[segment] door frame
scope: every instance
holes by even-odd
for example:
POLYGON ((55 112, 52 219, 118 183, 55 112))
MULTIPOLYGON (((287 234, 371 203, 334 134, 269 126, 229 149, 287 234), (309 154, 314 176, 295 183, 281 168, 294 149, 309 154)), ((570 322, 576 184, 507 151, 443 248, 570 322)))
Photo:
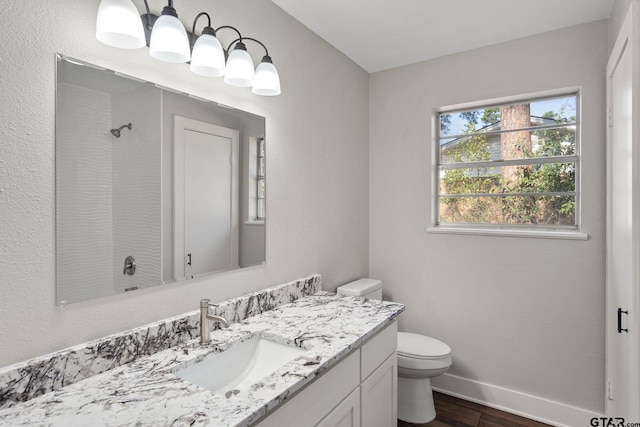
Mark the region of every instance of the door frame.
POLYGON ((606 203, 607 218, 606 225, 606 304, 605 393, 605 413, 611 417, 624 417, 629 421, 640 420, 640 410, 637 406, 640 396, 640 319, 638 312, 640 305, 640 176, 639 113, 640 99, 638 90, 640 81, 637 75, 640 71, 638 49, 638 10, 637 1, 632 1, 617 37, 606 67, 607 126, 606 145, 607 158, 606 165, 607 172, 606 203), (631 54, 632 80, 631 84, 632 90, 631 142, 632 146, 631 173, 631 235, 632 242, 631 297, 627 308, 622 308, 629 312, 622 327, 629 329, 628 336, 623 337, 629 339, 631 352, 629 366, 623 367, 631 379, 629 390, 622 390, 616 387, 615 377, 619 367, 614 364, 614 356, 617 351, 615 340, 622 338, 618 332, 618 308, 614 298, 616 291, 613 279, 614 274, 613 263, 610 257, 614 243, 612 239, 612 208, 613 202, 612 171, 615 166, 612 160, 613 132, 612 128, 614 111, 613 104, 612 76, 624 52, 631 54))
POLYGON ((231 168, 231 238, 230 259, 232 264, 230 269, 237 268, 239 264, 239 215, 239 131, 237 130, 181 116, 174 115, 174 155, 173 170, 174 192, 173 214, 174 220, 173 235, 174 257, 174 279, 179 280, 186 279, 185 270, 185 264, 186 258, 184 220, 185 216, 185 196, 184 185, 185 164, 184 131, 187 130, 219 135, 231 139, 231 156, 230 160, 231 168))

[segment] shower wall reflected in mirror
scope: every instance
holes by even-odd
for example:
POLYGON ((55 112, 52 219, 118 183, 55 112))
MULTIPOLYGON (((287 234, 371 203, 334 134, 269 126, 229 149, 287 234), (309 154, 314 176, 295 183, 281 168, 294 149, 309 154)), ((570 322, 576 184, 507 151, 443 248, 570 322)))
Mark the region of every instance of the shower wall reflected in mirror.
POLYGON ((258 147, 264 145, 265 119, 259 116, 163 88, 76 60, 57 55, 56 126, 56 233, 57 303, 61 305, 162 284, 215 274, 265 263, 265 222, 261 211, 264 181, 264 165, 258 167, 258 147))

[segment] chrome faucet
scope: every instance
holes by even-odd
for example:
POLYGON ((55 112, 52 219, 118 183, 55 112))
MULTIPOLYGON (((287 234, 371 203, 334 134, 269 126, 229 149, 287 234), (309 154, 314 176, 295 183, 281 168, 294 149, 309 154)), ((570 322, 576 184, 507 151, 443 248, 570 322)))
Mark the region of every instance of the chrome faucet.
POLYGON ((210 299, 202 299, 200 302, 200 309, 201 313, 200 320, 200 344, 208 344, 210 340, 210 330, 209 321, 216 321, 220 323, 225 328, 229 327, 229 323, 224 317, 211 314, 208 313, 208 309, 212 304, 210 303, 210 299))

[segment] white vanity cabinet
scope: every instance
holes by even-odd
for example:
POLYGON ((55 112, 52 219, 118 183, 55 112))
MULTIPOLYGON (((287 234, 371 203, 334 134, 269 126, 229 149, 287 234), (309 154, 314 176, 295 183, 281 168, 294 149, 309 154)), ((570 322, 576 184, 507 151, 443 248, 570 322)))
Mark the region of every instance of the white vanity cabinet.
POLYGON ((361 426, 366 427, 385 427, 397 425, 397 357, 396 353, 397 343, 397 321, 393 323, 371 339, 361 349, 361 383, 360 387, 361 399, 361 426))
POLYGON ((369 340, 361 347, 354 351, 283 405, 258 423, 259 427, 307 426, 324 427, 391 427, 397 425, 397 366, 396 357, 397 335, 397 323, 395 321, 369 340))
POLYGON ((361 426, 361 410, 360 401, 361 397, 359 388, 356 388, 327 415, 319 423, 314 426, 319 427, 356 427, 361 426))

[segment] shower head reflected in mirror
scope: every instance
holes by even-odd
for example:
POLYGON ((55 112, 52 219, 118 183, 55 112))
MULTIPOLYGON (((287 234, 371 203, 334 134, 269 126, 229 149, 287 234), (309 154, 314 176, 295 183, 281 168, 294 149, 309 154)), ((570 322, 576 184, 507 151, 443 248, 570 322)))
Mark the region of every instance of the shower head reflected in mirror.
POLYGON ((115 128, 110 130, 110 133, 117 138, 120 138, 121 134, 121 132, 124 128, 128 128, 130 131, 132 128, 132 123, 128 123, 128 124, 120 126, 119 128, 115 129, 115 128))

